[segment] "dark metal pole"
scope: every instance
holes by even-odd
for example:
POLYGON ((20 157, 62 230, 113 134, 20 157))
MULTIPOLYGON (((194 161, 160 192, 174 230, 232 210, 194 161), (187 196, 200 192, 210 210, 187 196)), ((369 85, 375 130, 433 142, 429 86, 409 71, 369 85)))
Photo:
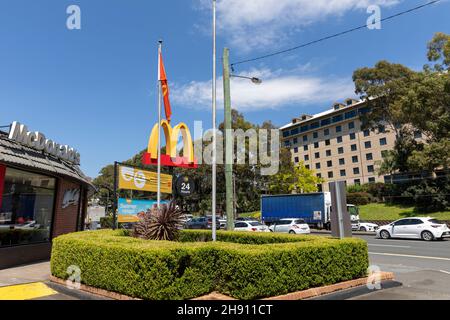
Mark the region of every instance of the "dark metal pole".
POLYGON ((118 178, 117 174, 118 168, 118 163, 116 162, 114 162, 114 184, 113 189, 114 187, 113 194, 113 230, 115 230, 117 225, 117 182, 118 178))

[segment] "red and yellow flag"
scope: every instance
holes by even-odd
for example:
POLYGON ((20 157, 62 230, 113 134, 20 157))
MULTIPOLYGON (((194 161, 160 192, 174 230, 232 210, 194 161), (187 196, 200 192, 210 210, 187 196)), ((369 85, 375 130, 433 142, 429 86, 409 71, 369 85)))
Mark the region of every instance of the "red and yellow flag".
POLYGON ((167 78, 161 52, 159 54, 159 79, 158 79, 161 83, 162 92, 163 96, 165 112, 167 121, 170 123, 172 114, 169 97, 169 90, 167 78))

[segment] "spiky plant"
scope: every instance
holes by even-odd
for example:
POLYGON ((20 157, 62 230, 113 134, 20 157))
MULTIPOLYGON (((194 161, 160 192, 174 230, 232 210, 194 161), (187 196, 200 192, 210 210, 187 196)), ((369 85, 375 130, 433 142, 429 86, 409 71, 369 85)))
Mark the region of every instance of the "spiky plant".
POLYGON ((174 201, 173 201, 168 204, 163 204, 160 209, 154 208, 143 216, 139 222, 134 226, 133 235, 136 237, 151 240, 165 240, 172 241, 176 239, 179 231, 183 223, 183 213, 176 205, 174 201))

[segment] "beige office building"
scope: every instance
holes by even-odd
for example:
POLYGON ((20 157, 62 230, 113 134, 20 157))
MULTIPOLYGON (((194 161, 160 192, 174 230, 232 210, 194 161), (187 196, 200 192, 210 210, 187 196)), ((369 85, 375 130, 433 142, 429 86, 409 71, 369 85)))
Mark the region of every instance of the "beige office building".
POLYGON ((376 182, 384 182, 384 177, 378 175, 377 161, 382 160, 384 151, 393 149, 395 142, 395 133, 387 127, 381 127, 375 132, 361 129, 361 122, 359 116, 369 111, 365 102, 351 99, 347 99, 344 104, 338 103, 334 104, 332 109, 315 115, 303 115, 299 118, 294 118, 292 122, 282 127, 282 139, 284 146, 289 147, 292 153, 292 160, 296 163, 303 161, 307 167, 315 171, 315 174, 325 179, 325 183, 320 187, 324 191, 328 191, 328 181, 346 181, 348 185, 376 182))

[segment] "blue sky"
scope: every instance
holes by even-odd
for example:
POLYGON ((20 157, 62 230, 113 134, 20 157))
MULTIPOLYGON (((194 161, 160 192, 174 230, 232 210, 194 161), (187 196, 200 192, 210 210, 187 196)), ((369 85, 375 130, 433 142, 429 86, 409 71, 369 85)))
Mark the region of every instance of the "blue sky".
MULTIPOLYGON (((129 158, 146 147, 150 131, 156 120, 157 40, 164 39, 164 58, 171 92, 174 123, 183 121, 192 127, 195 120, 202 120, 205 128, 211 127, 210 97, 211 67, 211 26, 208 0, 169 0, 163 1, 127 0, 0 0, 0 125, 6 125, 16 120, 28 125, 30 129, 41 131, 53 139, 76 147, 81 154, 82 169, 93 178, 104 165, 129 158), (66 8, 73 3, 81 8, 81 30, 67 30, 66 25, 66 8)), ((233 80, 232 85, 232 106, 243 112, 250 121, 257 123, 270 120, 277 125, 283 125, 302 113, 316 113, 329 108, 332 103, 353 95, 352 73, 357 67, 370 66, 383 58, 419 70, 426 61, 426 42, 438 31, 450 33, 450 2, 444 2, 382 24, 382 30, 362 30, 285 55, 238 66, 234 72, 238 74, 259 76, 265 81, 258 87, 244 80, 233 80)), ((249 58, 309 41, 365 23, 369 15, 366 11, 368 4, 380 4, 383 17, 425 2, 425 0, 349 0, 345 1, 315 0, 218 0, 218 77, 221 76, 221 53, 224 46, 230 47, 232 62, 249 58)), ((221 82, 218 82, 219 104, 221 109, 221 82)), ((218 122, 222 121, 222 112, 220 108, 218 122)))

